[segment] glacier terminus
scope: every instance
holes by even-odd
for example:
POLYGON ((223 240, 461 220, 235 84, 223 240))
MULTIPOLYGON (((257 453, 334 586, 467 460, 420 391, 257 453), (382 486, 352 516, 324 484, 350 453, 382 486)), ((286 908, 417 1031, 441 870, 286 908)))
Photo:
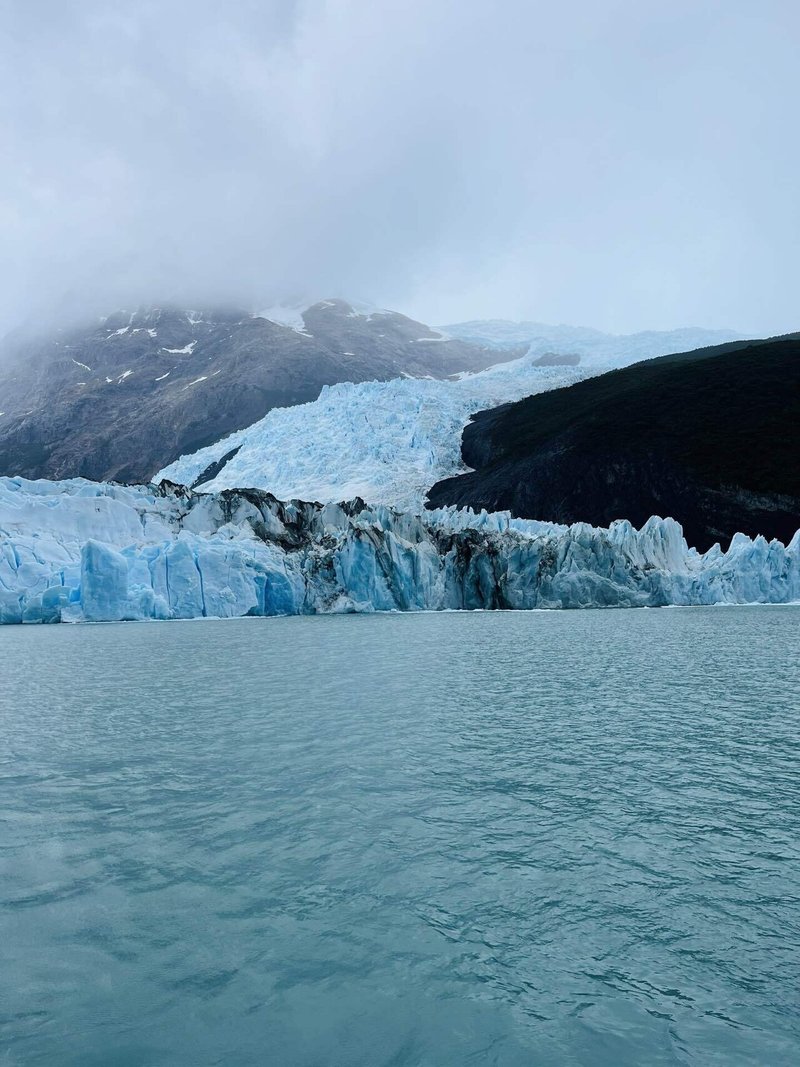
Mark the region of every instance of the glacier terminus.
POLYGON ((508 514, 446 508, 422 513, 368 505, 358 498, 343 503, 283 502, 261 490, 228 490, 202 494, 164 480, 159 486, 127 486, 76 479, 59 482, 0 477, 0 623, 23 623, 173 619, 386 611, 631 607, 792 602, 800 600, 800 530, 788 544, 737 534, 725 551, 718 544, 702 554, 687 545, 677 521, 652 516, 639 530, 623 519, 604 529, 580 523, 569 526, 513 518, 508 514))

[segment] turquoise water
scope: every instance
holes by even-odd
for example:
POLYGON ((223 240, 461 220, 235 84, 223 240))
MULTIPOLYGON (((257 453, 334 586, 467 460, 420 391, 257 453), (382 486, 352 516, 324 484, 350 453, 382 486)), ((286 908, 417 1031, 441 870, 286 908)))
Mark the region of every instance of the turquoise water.
POLYGON ((405 1065, 779 1065, 800 1063, 800 748, 798 722, 800 608, 342 617, 5 629, 0 634, 0 800, 0 1063, 130 1067, 405 1065))

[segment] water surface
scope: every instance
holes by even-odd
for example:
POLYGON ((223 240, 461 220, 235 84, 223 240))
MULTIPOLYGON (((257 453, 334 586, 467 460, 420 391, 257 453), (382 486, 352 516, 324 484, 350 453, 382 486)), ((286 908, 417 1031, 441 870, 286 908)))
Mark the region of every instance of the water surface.
POLYGON ((800 797, 798 719, 800 608, 700 609, 325 617, 185 623, 3 628, 0 688, 0 1063, 79 1067, 202 1067, 213 1064, 289 1067, 463 1067, 467 1065, 779 1065, 800 1063, 800 797))

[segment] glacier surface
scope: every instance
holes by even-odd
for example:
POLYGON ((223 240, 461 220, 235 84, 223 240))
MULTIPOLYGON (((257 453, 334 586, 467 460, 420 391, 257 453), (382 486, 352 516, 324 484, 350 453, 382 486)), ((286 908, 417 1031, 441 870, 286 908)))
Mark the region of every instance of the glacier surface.
POLYGON ((325 387, 315 402, 271 411, 256 423, 190 455, 185 455, 154 474, 153 482, 165 479, 213 492, 235 487, 258 487, 281 497, 329 502, 356 497, 405 510, 420 510, 432 483, 466 472, 461 456, 461 433, 472 413, 575 382, 636 361, 735 338, 733 332, 692 329, 615 336, 588 329, 525 323, 465 323, 459 336, 502 347, 525 340, 530 346, 526 356, 474 373, 465 373, 446 381, 409 377, 384 382, 346 383, 325 387), (580 355, 579 367, 536 365, 541 357, 554 353, 580 355))
POLYGON ((638 361, 674 353, 684 352, 745 338, 747 334, 730 330, 687 327, 666 331, 643 331, 631 334, 609 334, 593 328, 555 325, 526 321, 496 320, 475 320, 444 326, 449 336, 503 350, 524 343, 530 345, 529 354, 542 356, 551 353, 574 354, 580 356, 583 364, 620 368, 638 361))
POLYGON ((273 409, 261 420, 191 455, 184 456, 156 473, 152 481, 168 480, 212 492, 239 487, 263 488, 281 499, 299 499, 332 502, 358 496, 374 504, 385 504, 405 510, 421 510, 427 491, 435 481, 467 471, 461 459, 461 432, 473 412, 570 384, 596 373, 601 369, 535 366, 531 355, 451 380, 404 378, 383 382, 347 383, 324 387, 317 401, 289 408, 273 409), (203 476, 212 467, 212 476, 203 476))
POLYGON ((353 501, 340 504, 284 502, 256 489, 202 495, 175 485, 126 487, 76 479, 57 483, 0 477, 0 623, 98 621, 397 610, 508 609, 653 606, 731 603, 786 603, 800 600, 800 530, 788 546, 737 534, 725 552, 717 545, 704 554, 688 548, 676 521, 653 517, 638 531, 623 519, 602 530, 585 524, 563 526, 450 508, 419 515, 353 501))

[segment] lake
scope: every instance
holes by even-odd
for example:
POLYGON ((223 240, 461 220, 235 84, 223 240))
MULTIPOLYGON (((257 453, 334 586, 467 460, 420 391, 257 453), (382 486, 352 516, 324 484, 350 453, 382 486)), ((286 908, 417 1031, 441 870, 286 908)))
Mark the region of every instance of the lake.
POLYGON ((262 1064, 278 1067, 361 1067, 777 1065, 800 1063, 800 606, 562 612, 427 614, 2 628, 0 692, 0 1064, 79 1067, 191 1067, 262 1064))

